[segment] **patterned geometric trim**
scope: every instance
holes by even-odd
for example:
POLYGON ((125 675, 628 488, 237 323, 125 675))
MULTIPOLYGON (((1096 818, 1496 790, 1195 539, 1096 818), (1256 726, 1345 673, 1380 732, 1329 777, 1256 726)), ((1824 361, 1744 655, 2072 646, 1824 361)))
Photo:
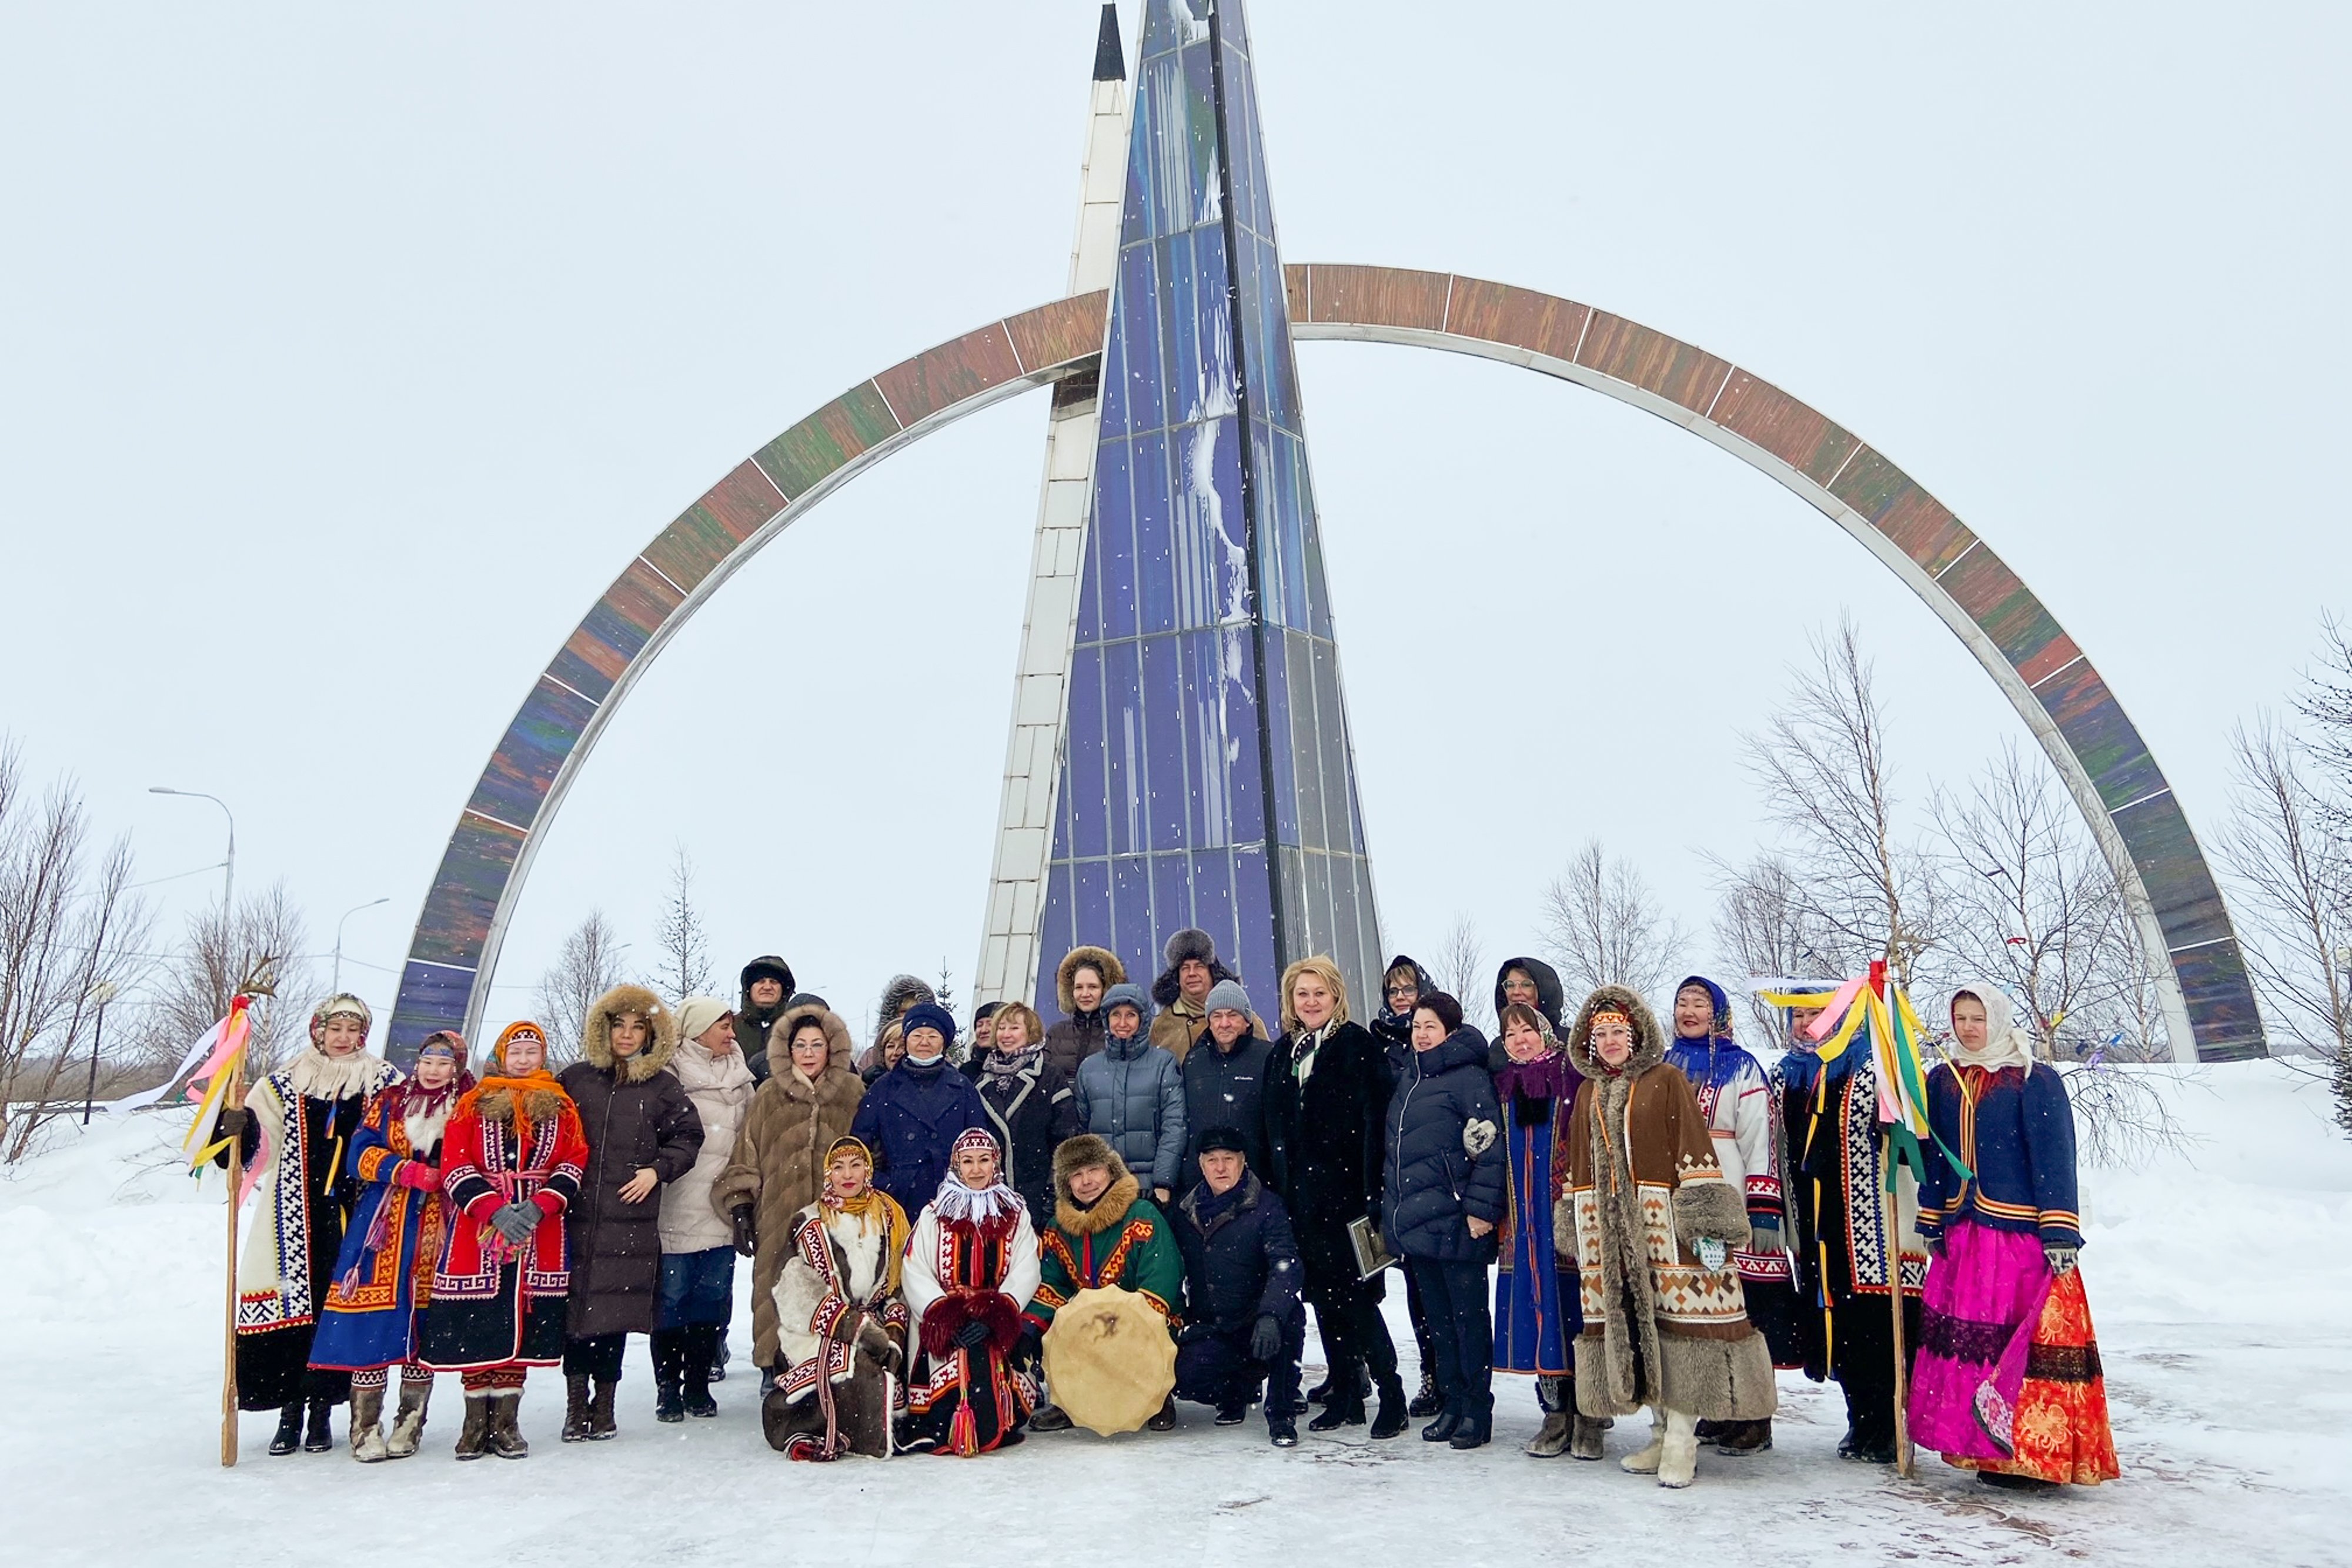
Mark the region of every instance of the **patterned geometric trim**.
POLYGON ((1067 1298, 1055 1287, 1041 1282, 1034 1294, 1034 1300, 1046 1305, 1057 1309, 1067 1304, 1067 1298))
MULTIPOLYGON (((1150 1239, 1154 1230, 1150 1222, 1139 1218, 1129 1220, 1122 1228, 1119 1239, 1101 1267, 1095 1283, 1097 1288, 1113 1287, 1122 1275, 1129 1253, 1135 1246, 1150 1239)), ((1168 1310, 1165 1303, 1158 1303, 1164 1314, 1168 1310)))
POLYGON ((2095 1342, 2080 1346, 2033 1343, 2029 1348, 2025 1375, 2028 1378, 2063 1383, 2085 1384, 2102 1379, 2103 1368, 2095 1342))
POLYGON ((1064 1236, 1058 1229, 1047 1229, 1041 1244, 1044 1252, 1059 1262, 1069 1278, 1075 1282, 1081 1281, 1083 1278, 1081 1270, 1064 1236))
MULTIPOLYGON (((1887 1197, 1881 1185, 1875 1117, 1877 1096, 1874 1064, 1864 1061, 1844 1081, 1839 1108, 1841 1140, 1841 1177, 1844 1189, 1849 1271, 1856 1293, 1885 1294, 1888 1289, 1885 1265, 1887 1197)), ((1906 1249, 1899 1254, 1904 1292, 1914 1296, 1923 1291, 1928 1259, 1906 1249)))

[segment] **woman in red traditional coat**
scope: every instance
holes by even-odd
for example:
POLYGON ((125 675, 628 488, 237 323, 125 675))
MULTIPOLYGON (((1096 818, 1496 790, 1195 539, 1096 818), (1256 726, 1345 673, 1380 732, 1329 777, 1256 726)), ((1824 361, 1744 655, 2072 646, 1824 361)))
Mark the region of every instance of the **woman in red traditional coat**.
POLYGON ((483 1082, 459 1100, 444 1133, 443 1188, 454 1214, 425 1321, 422 1358, 431 1367, 462 1373, 467 1412, 455 1453, 461 1461, 490 1454, 518 1459, 529 1452, 516 1424, 528 1366, 558 1364, 562 1356, 570 1277, 562 1215, 577 1197, 588 1152, 577 1109, 545 1068, 546 1038, 537 1024, 520 1020, 500 1032, 483 1082))
POLYGON ((1036 1232, 1024 1199, 1003 1182, 997 1139, 977 1128, 965 1131, 951 1146, 950 1172, 916 1222, 902 1269, 901 1285, 921 1354, 908 1392, 910 1447, 929 1446, 935 1452, 969 1457, 1017 1443, 1038 1393, 1033 1375, 1014 1364, 1024 1308, 1037 1289, 1040 1267, 1036 1232))

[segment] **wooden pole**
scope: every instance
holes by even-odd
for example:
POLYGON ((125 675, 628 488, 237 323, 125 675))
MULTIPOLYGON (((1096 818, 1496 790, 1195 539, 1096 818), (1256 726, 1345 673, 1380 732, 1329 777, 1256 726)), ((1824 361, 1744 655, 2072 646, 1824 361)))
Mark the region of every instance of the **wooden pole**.
MULTIPOLYGON (((226 1235, 226 1269, 221 1442, 221 1466, 233 1469, 238 1458, 238 1400, 235 1356, 236 1334, 239 1192, 242 1181, 241 1133, 228 1144, 226 1235)), ((225 1102, 231 1109, 243 1110, 245 1103, 243 1062, 241 1059, 233 1065, 225 1102)))
POLYGON ((1894 1410, 1897 1473, 1907 1479, 1915 1476, 1914 1453, 1907 1428, 1907 1365, 1901 1248, 1895 1234, 1900 1222, 1899 1178, 1893 1156, 1893 1141, 1890 1135, 1881 1141, 1882 1195, 1885 1209, 1881 1229, 1886 1261, 1891 1315, 1895 1395, 1894 1410))

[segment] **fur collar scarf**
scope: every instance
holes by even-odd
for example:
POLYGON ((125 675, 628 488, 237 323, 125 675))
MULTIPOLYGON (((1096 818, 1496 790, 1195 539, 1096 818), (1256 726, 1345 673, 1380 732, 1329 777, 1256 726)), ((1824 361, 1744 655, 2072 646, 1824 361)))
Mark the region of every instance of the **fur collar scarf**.
POLYGON ((952 1226, 968 1225, 985 1237, 1012 1233, 1025 1205, 1022 1197, 999 1178, 988 1187, 976 1189, 967 1185, 952 1169, 943 1178, 932 1206, 940 1222, 952 1226))
POLYGON ((314 1046, 307 1048, 286 1071, 286 1082, 298 1097, 335 1102, 373 1094, 398 1078, 397 1071, 382 1059, 362 1051, 341 1058, 332 1057, 314 1046))
POLYGON ((1066 1180, 1057 1180, 1055 1224, 1067 1234, 1083 1237, 1105 1232, 1122 1223, 1141 1192, 1138 1178, 1130 1172, 1122 1171, 1097 1202, 1084 1209, 1076 1206, 1070 1195, 1066 1180))
POLYGON ((541 1123, 555 1119, 572 1103, 555 1079, 542 1070, 526 1077, 490 1076, 459 1101, 456 1114, 474 1113, 484 1122, 541 1123))

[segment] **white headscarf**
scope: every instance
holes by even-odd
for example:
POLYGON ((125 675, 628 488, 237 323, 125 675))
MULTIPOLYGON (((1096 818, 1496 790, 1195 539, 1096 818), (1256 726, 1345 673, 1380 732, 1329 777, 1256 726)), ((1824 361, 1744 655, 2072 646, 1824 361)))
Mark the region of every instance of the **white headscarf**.
POLYGON ((1948 1025, 1952 1009, 1964 996, 1975 998, 1983 1006, 1987 1018, 1987 1039, 1982 1051, 1973 1051, 1962 1044, 1955 1030, 1949 1051, 1954 1062, 1993 1070, 2011 1066, 2031 1070, 2034 1058, 2031 1037, 2013 1023, 2011 1002, 2004 992, 1989 984, 1969 983, 1956 989, 1948 1003, 1946 1017, 1948 1025))

